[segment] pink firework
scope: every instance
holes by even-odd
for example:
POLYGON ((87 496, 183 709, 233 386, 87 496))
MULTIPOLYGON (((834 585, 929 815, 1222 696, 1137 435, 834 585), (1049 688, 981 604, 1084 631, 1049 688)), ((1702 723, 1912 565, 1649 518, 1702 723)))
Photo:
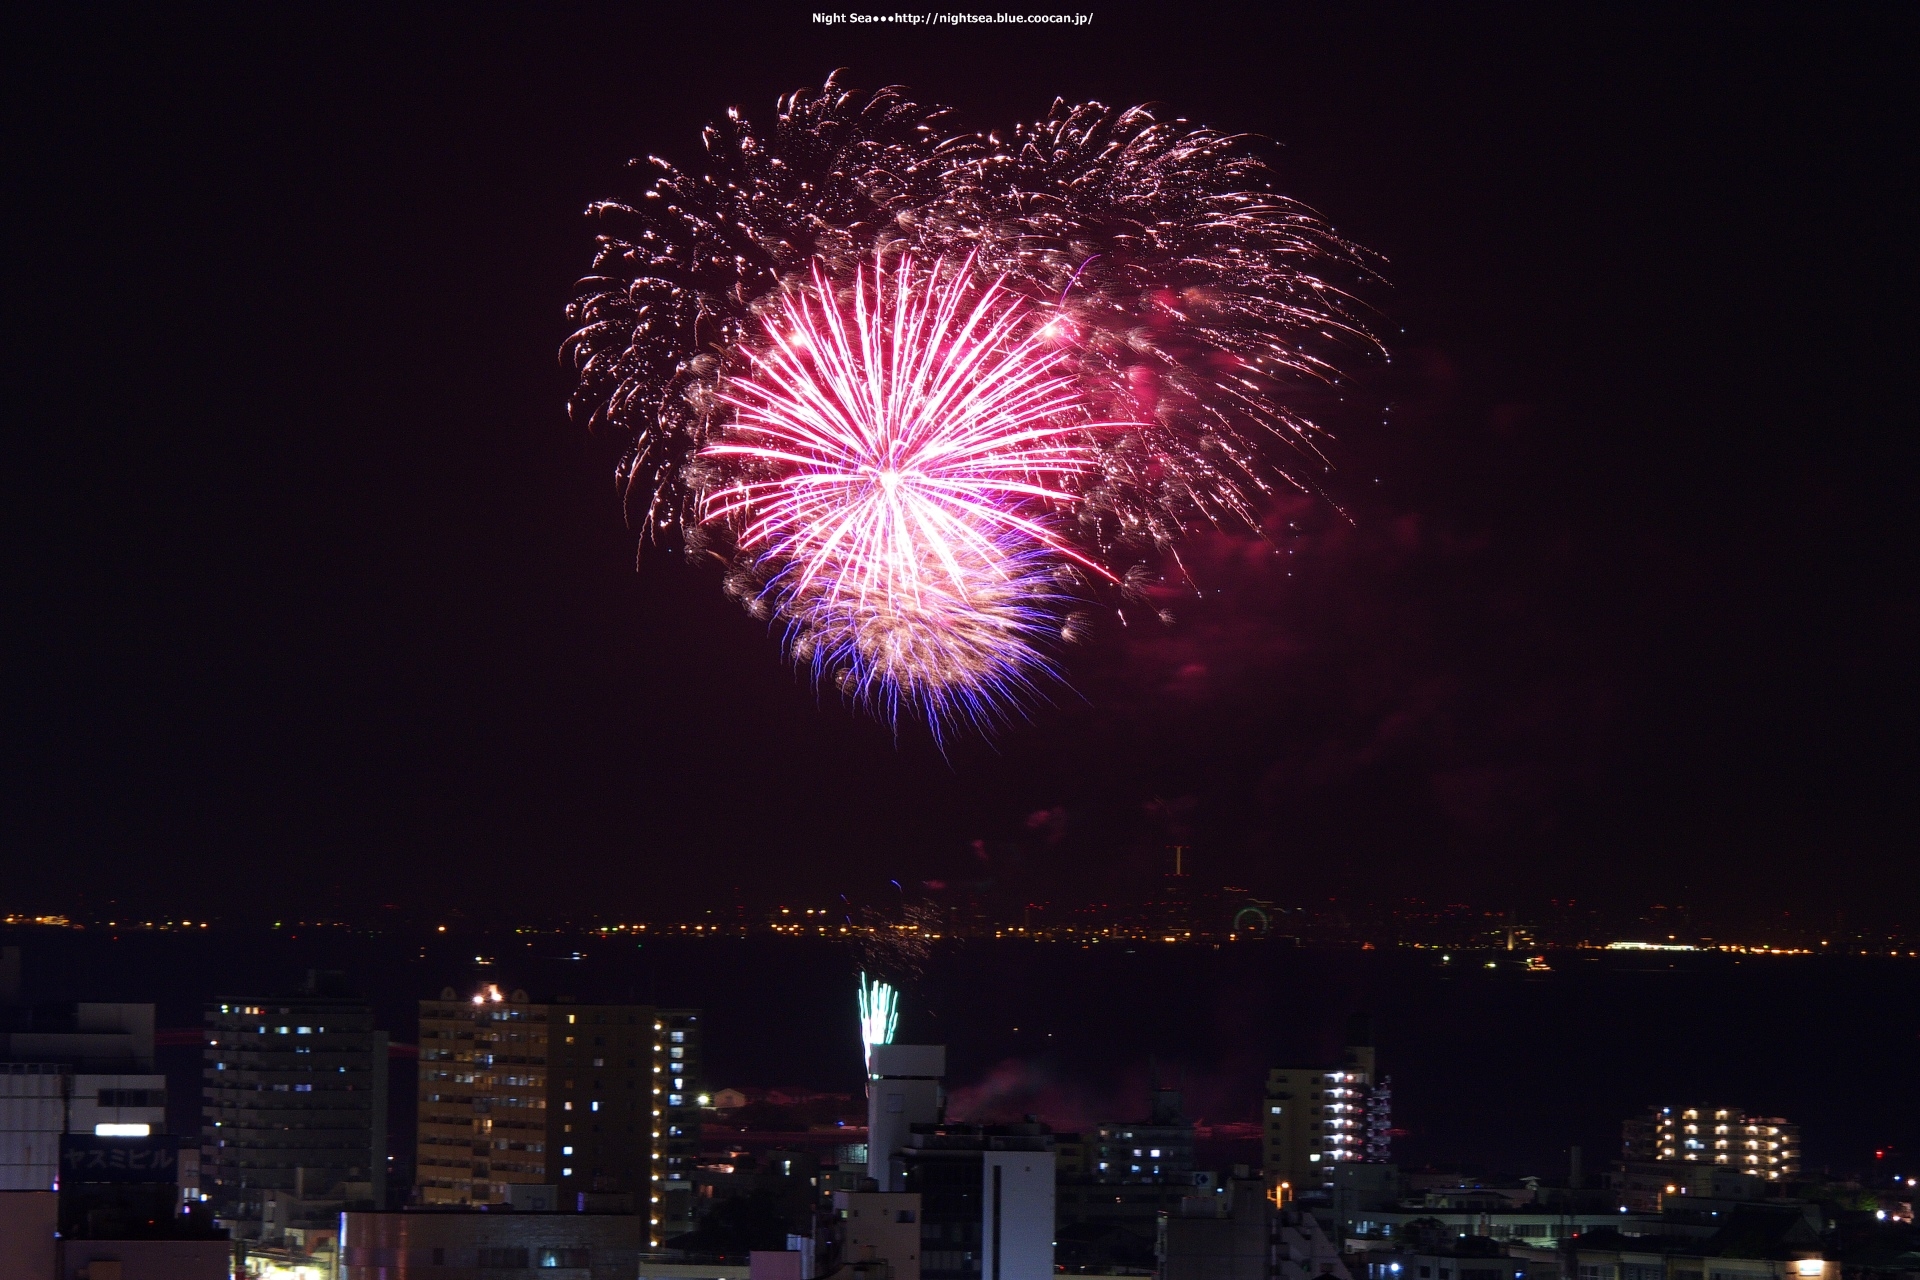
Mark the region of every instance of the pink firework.
POLYGON ((704 131, 701 167, 684 171, 658 159, 643 199, 594 202, 598 249, 568 313, 576 326, 566 349, 581 377, 570 406, 585 422, 629 437, 618 478, 645 543, 709 554, 725 567, 725 589, 756 616, 781 620, 789 655, 883 716, 926 715, 939 735, 961 720, 993 724, 1042 683, 1055 642, 1088 638, 1107 615, 1125 622, 1157 559, 1179 568, 1179 543, 1204 528, 1258 535, 1269 500, 1285 488, 1321 495, 1328 464, 1316 415, 1348 397, 1346 366, 1383 357, 1356 295, 1376 282, 1379 260, 1281 192, 1263 142, 1151 110, 1056 100, 1043 117, 1003 130, 959 129, 945 107, 918 105, 899 87, 858 94, 835 79, 784 97, 759 128, 736 110, 704 131))
POLYGON ((880 260, 859 269, 844 299, 816 262, 809 285, 783 289, 759 343, 746 346, 747 370, 723 383, 719 397, 736 411, 732 426, 702 453, 722 474, 708 488, 702 516, 732 526, 741 548, 766 568, 766 591, 788 624, 791 651, 859 699, 894 716, 905 703, 925 712, 937 728, 956 717, 984 723, 1000 718, 1049 666, 1039 645, 1053 629, 1056 575, 1071 561, 1106 574, 1055 532, 1054 519, 1075 502, 1078 483, 1094 468, 1094 431, 1109 424, 1091 422, 1054 330, 999 284, 971 284, 971 263, 921 270, 904 254, 890 270, 880 260))

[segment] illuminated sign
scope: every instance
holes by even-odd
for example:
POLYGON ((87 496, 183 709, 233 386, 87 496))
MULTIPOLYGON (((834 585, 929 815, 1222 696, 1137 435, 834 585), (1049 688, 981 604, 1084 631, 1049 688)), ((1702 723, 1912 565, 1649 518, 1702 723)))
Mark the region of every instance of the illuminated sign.
POLYGON ((61 1140, 61 1178, 63 1185, 91 1183, 171 1183, 177 1181, 177 1139, 171 1135, 119 1136, 62 1135, 61 1140))

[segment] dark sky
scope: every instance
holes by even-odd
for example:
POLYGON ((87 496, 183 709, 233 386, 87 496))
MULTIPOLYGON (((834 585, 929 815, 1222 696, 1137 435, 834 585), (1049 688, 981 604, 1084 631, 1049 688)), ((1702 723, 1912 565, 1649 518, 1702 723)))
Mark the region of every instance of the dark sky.
POLYGON ((1920 892, 1914 849, 1914 24, 1909 10, 1719 11, 1693 18, 1548 7, 1276 7, 1257 20, 1189 3, 1123 10, 1101 2, 1086 30, 816 28, 799 5, 750 18, 713 4, 661 19, 648 6, 392 7, 404 13, 246 6, 185 16, 111 10, 8 38, 8 203, 4 908, 143 900, 159 910, 352 909, 397 899, 494 911, 655 912, 983 872, 1059 895, 1151 869, 1167 842, 1191 843, 1203 875, 1287 894, 1417 895, 1504 905, 1551 897, 1683 901, 1723 910, 1899 912, 1920 892), (640 189, 623 162, 651 151, 691 161, 700 124, 735 103, 753 115, 840 65, 854 84, 904 83, 983 128, 1043 112, 1052 96, 1164 102, 1181 115, 1277 139, 1284 186, 1391 261, 1374 304, 1397 360, 1338 429, 1333 489, 1352 519, 1302 503, 1289 578, 1231 538, 1197 539, 1190 559, 1216 596, 1178 606, 1171 628, 1107 638, 1069 659, 1075 690, 996 742, 938 753, 817 697, 706 575, 635 556, 611 477, 617 449, 568 423, 563 308, 592 250, 585 202, 640 189))

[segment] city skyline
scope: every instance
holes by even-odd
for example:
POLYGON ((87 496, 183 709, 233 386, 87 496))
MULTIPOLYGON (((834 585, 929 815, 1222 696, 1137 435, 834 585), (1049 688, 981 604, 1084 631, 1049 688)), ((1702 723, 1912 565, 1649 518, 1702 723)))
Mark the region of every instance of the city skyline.
POLYGON ((9 615, 0 692, 0 1280, 1046 1280, 1920 1280, 1920 814, 1911 352, 1914 11, 1889 7, 1099 6, 1090 11, 872 13, 776 7, 409 3, 378 8, 37 8, 10 24, 10 429, 2 476, 9 615))
MULTIPOLYGON (((309 970, 298 993, 256 977, 249 997, 209 1003, 192 1051, 207 1064, 189 1089, 154 1053, 173 1038, 147 1003, 61 1005, 9 948, 1 997, 0 1083, 15 1105, 0 1137, 11 1198, 0 1221, 0 1250, 30 1243, 36 1206, 57 1207, 65 1257, 176 1257, 223 1276, 228 1253, 262 1279, 312 1268, 351 1280, 399 1250, 432 1244, 415 1262, 450 1265, 476 1244, 501 1266, 537 1252, 550 1267, 638 1255, 642 1266, 745 1268, 749 1246, 842 1265, 860 1240, 958 1280, 984 1272, 983 1253, 1047 1254, 1072 1273, 1131 1267, 1219 1280, 1208 1233, 1241 1231, 1252 1204, 1278 1209, 1293 1262, 1384 1280, 1407 1254, 1492 1258, 1536 1268, 1557 1249, 1757 1260, 1784 1255, 1807 1266, 1864 1266, 1910 1234, 1914 1178, 1892 1144, 1811 1170, 1799 1110, 1824 1091, 1799 1088, 1786 1114, 1730 1106, 1724 1092, 1667 1105, 1601 1105, 1621 1139, 1615 1153, 1575 1141, 1545 1165, 1402 1157, 1396 1145, 1432 1122, 1430 1076, 1443 1063, 1399 1030, 1380 1040, 1371 1015, 1349 1018, 1337 1056, 1268 1067, 1256 1121, 1221 1117, 1217 1079, 1186 1097, 1186 1066, 1153 1062, 1108 1098, 1082 1097, 1079 1110, 955 1072, 946 1044, 887 1043, 860 1072, 861 1038, 832 1018, 808 1023, 867 1084, 866 1115, 855 1092, 723 1086, 705 1076, 707 1032, 739 1040, 738 1003, 710 1011, 541 997, 486 981, 417 1000, 418 1045, 389 1040, 377 1007, 393 1008, 393 983, 372 1004, 353 996, 345 974, 309 970), (205 1094, 198 1144, 165 1117, 205 1094), (63 1171, 56 1191, 35 1155, 57 1134, 63 1171), (1860 1205, 1875 1207, 1887 1231, 1862 1230, 1860 1205), (128 1221, 128 1212, 165 1215, 178 1200, 177 1222, 128 1221), (1412 1115, 1398 1107, 1399 1080, 1412 1084, 1412 1115), (1011 1198, 968 1192, 982 1177, 1011 1198), (368 1174, 368 1136, 387 1159, 368 1174)), ((1667 1084, 1689 1076, 1627 1055, 1667 1084)), ((1455 1087, 1447 1105, 1487 1102, 1455 1087)), ((1692 1079, 1736 1077, 1725 1064, 1692 1079)))

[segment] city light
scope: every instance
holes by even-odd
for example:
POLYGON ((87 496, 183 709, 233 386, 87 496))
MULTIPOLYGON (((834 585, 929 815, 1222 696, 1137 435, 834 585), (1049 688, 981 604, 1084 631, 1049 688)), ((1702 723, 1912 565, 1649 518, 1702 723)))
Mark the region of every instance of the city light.
POLYGON ((249 1257, 248 1262, 249 1269, 247 1273, 249 1280, 328 1280, 330 1269, 309 1263, 305 1264, 286 1263, 268 1258, 249 1257))

